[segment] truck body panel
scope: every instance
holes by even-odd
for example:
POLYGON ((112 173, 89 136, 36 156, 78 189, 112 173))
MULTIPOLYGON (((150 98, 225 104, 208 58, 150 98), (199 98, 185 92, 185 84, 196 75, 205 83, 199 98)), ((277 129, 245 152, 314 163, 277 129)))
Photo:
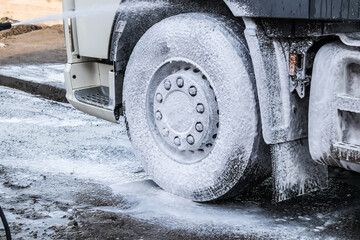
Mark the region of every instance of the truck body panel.
POLYGON ((274 18, 308 19, 319 20, 359 20, 359 1, 355 0, 344 1, 342 0, 294 0, 288 1, 270 0, 266 1, 260 0, 225 0, 226 3, 232 11, 235 16, 243 17, 244 16, 251 17, 274 18))
POLYGON ((79 46, 79 52, 80 56, 90 57, 102 59, 107 59, 109 52, 109 47, 113 24, 114 18, 119 6, 121 0, 101 0, 101 7, 98 6, 99 0, 75 0, 75 9, 79 12, 79 16, 76 19, 76 25, 77 29, 78 41, 82 43, 79 46))

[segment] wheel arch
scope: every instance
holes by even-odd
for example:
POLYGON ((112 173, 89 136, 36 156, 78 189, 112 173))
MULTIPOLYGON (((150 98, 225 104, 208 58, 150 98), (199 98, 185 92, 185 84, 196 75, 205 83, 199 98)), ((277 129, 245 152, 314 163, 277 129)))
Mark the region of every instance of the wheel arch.
POLYGON ((198 12, 219 14, 229 17, 234 17, 230 9, 224 1, 187 0, 172 0, 166 3, 154 0, 143 0, 144 4, 148 3, 148 7, 139 7, 139 1, 133 0, 128 0, 121 3, 114 19, 109 46, 109 60, 115 63, 116 72, 124 72, 131 54, 135 46, 145 32, 155 24, 166 18, 176 15, 184 13, 198 12), (121 5, 121 4, 128 4, 125 11, 121 5))

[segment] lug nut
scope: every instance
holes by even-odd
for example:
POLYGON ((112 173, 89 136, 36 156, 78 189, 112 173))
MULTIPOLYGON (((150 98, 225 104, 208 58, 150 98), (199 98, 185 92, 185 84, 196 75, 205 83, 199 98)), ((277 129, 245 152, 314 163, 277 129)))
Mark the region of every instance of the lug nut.
POLYGON ((180 146, 181 144, 180 138, 179 137, 175 137, 174 139, 174 143, 176 146, 180 146))
POLYGON ((198 122, 200 123, 197 123, 195 127, 197 131, 201 133, 202 131, 203 133, 204 128, 202 123, 198 122))
POLYGON ((195 142, 195 140, 193 136, 191 135, 190 134, 187 138, 187 140, 188 144, 193 145, 195 142))
POLYGON ((169 130, 166 128, 164 128, 163 131, 163 137, 168 137, 169 135, 169 130))
POLYGON ((159 92, 156 96, 156 100, 158 103, 162 103, 163 101, 163 97, 159 92))
POLYGON ((158 110, 155 114, 155 118, 160 121, 161 119, 162 121, 162 113, 159 111, 158 110))
POLYGON ((181 77, 177 78, 177 81, 176 82, 178 87, 181 88, 184 86, 184 79, 181 77))
POLYGON ((201 104, 198 104, 196 108, 197 112, 202 114, 203 112, 204 114, 205 109, 203 104, 199 103, 201 104))
POLYGON ((195 86, 193 86, 189 88, 189 94, 194 97, 196 96, 197 92, 197 90, 195 86))
POLYGON ((166 90, 170 90, 171 88, 171 82, 168 80, 167 79, 164 83, 164 87, 166 90))

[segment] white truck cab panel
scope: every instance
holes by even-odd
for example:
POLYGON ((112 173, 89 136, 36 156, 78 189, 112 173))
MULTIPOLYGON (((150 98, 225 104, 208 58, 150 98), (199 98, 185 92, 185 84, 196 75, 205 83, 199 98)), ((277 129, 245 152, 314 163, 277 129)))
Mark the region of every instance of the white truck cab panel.
POLYGON ((79 52, 80 56, 91 57, 93 58, 106 59, 108 58, 109 50, 109 46, 111 35, 114 18, 115 16, 121 0, 75 0, 75 8, 78 12, 76 20, 77 38, 79 45, 79 52), (99 8, 99 2, 101 2, 101 6, 99 8))

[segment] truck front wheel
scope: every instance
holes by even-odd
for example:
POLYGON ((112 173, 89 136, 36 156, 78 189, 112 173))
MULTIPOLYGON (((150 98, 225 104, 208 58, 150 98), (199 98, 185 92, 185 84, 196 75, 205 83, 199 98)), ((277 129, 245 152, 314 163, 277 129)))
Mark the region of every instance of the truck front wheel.
POLYGON ((129 135, 136 155, 141 161, 146 171, 159 186, 168 191, 191 200, 203 202, 232 196, 267 177, 270 171, 270 162, 266 146, 263 142, 251 63, 241 24, 219 16, 195 13, 171 17, 160 22, 147 31, 135 47, 128 64, 125 75, 123 95, 125 112, 129 135))

